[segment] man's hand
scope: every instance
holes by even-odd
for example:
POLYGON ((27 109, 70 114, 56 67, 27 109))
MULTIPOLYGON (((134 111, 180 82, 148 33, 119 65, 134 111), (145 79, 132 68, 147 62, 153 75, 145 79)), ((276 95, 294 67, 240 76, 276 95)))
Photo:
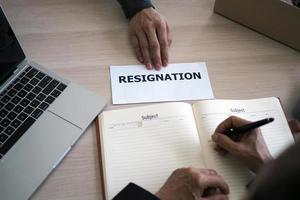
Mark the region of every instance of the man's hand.
POLYGON ((146 65, 147 69, 152 69, 153 67, 158 70, 163 66, 167 66, 169 57, 168 54, 169 48, 171 44, 171 38, 169 28, 167 23, 163 16, 162 16, 156 11, 152 8, 146 8, 139 12, 131 18, 129 26, 129 32, 130 40, 133 46, 138 60, 146 65))
POLYGON ((229 188, 225 181, 213 170, 209 169, 187 168, 181 168, 183 169, 178 169, 174 171, 160 190, 155 195, 161 200, 183 200, 181 199, 190 200, 228 200, 227 194, 229 193, 229 188))
POLYGON ((242 134, 237 138, 233 140, 226 135, 225 136, 225 132, 231 128, 241 126, 250 123, 249 121, 236 117, 232 116, 225 120, 216 128, 215 132, 212 136, 212 140, 217 144, 216 150, 222 154, 228 152, 234 156, 238 159, 247 167, 252 171, 256 173, 266 162, 272 159, 272 158, 261 133, 260 129, 255 129, 246 133, 242 134))

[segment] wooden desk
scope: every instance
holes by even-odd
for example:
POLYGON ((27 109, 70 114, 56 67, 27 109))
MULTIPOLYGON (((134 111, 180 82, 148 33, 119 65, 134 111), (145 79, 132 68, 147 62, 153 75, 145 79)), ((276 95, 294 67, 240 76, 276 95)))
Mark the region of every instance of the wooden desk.
MULTIPOLYGON (((173 41, 171 52, 171 63, 183 62, 206 61, 214 92, 216 98, 241 99, 276 96, 281 98, 284 108, 287 109, 292 96, 300 85, 300 53, 257 33, 213 13, 214 0, 164 0, 155 2, 156 7, 167 18, 172 31, 173 41)), ((119 107, 111 105, 111 92, 108 66, 112 64, 137 64, 133 51, 130 46, 127 35, 128 24, 116 2, 112 0, 0 0, 2 5, 7 13, 23 46, 26 50, 28 56, 37 62, 49 68, 65 77, 107 97, 109 103, 106 109, 114 109, 119 107)), ((41 186, 31 199, 56 199, 101 199, 101 193, 100 180, 94 124, 92 124, 73 149, 60 165, 41 186)))

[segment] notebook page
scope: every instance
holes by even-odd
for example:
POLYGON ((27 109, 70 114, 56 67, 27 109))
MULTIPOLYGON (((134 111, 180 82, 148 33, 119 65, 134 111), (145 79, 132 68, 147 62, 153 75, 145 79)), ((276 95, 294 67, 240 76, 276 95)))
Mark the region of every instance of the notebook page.
POLYGON ((166 104, 158 104, 149 106, 118 110, 104 112, 102 118, 102 143, 104 147, 103 151, 105 166, 107 199, 111 199, 126 186, 129 182, 133 182, 154 193, 161 187, 168 177, 176 168, 194 166, 203 166, 200 143, 196 125, 190 104, 182 103, 168 103, 166 104))
POLYGON ((237 199, 241 199, 246 193, 246 188, 245 186, 251 178, 252 174, 234 158, 229 155, 222 157, 215 152, 213 148, 214 144, 211 139, 211 136, 216 128, 223 120, 232 115, 244 118, 250 121, 254 121, 270 117, 275 118, 275 121, 271 123, 261 127, 262 134, 272 156, 276 157, 294 141, 283 112, 279 100, 276 98, 263 98, 265 99, 243 100, 215 100, 199 102, 194 105, 195 116, 197 123, 203 151, 204 159, 208 167, 216 169, 219 174, 221 174, 230 186, 230 199, 234 200, 237 199))

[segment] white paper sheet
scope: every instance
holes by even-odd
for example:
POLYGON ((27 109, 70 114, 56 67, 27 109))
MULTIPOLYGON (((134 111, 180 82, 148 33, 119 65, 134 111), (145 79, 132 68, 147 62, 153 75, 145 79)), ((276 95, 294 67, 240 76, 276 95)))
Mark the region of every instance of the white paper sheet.
POLYGON ((153 193, 157 192, 159 189, 175 169, 190 166, 204 168, 201 151, 201 147, 199 139, 192 109, 189 104, 181 103, 170 103, 166 104, 158 104, 149 106, 103 112, 103 122, 102 141, 104 147, 103 151, 104 155, 107 195, 107 199, 110 200, 130 182, 135 183, 153 193), (153 116, 153 118, 143 119, 143 117, 153 116))
POLYGON ((147 70, 143 65, 119 66, 110 66, 112 94, 113 104, 128 104, 133 103, 156 102, 170 101, 191 100, 209 99, 214 98, 205 62, 200 63, 193 63, 171 64, 169 66, 158 71, 152 70, 147 70))

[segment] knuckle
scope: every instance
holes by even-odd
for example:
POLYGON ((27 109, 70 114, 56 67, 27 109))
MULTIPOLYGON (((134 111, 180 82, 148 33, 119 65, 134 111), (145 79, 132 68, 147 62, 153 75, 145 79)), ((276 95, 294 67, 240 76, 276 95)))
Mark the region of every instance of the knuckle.
POLYGON ((233 145, 234 153, 234 154, 238 155, 244 152, 244 148, 242 146, 238 145, 234 146, 233 145))
POLYGON ((162 19, 158 19, 155 23, 156 27, 160 28, 161 29, 166 29, 166 24, 162 19))
POLYGON ((203 171, 202 170, 198 170, 194 168, 191 168, 190 171, 190 173, 195 180, 202 179, 203 175, 203 171))
POLYGON ((187 168, 186 169, 187 173, 192 174, 194 173, 194 169, 191 167, 187 168))
POLYGON ((237 118, 236 116, 230 116, 229 119, 234 120, 238 119, 237 118))
POLYGON ((149 47, 148 43, 146 42, 142 42, 141 44, 141 48, 144 50, 148 49, 149 47))
POLYGON ((173 172, 175 173, 179 173, 185 169, 183 168, 178 168, 173 172))
POLYGON ((167 48, 168 46, 168 44, 166 40, 164 40, 160 42, 161 49, 162 48, 167 48))
POLYGON ((147 23, 143 25, 143 29, 148 32, 150 32, 153 28, 153 24, 154 23, 150 22, 148 23, 147 23))
POLYGON ((197 186, 200 187, 201 187, 201 186, 205 181, 205 177, 203 175, 199 174, 199 175, 195 177, 195 181, 197 186))
POLYGON ((213 169, 208 169, 209 174, 213 175, 217 175, 217 172, 213 169))
POLYGON ((219 142, 219 134, 214 133, 212 136, 212 140, 218 144, 219 142))
POLYGON ((177 169, 173 171, 172 175, 177 175, 182 173, 187 169, 183 168, 177 168, 177 169))
POLYGON ((150 44, 150 48, 153 50, 157 50, 159 48, 159 44, 157 42, 153 42, 150 44))

